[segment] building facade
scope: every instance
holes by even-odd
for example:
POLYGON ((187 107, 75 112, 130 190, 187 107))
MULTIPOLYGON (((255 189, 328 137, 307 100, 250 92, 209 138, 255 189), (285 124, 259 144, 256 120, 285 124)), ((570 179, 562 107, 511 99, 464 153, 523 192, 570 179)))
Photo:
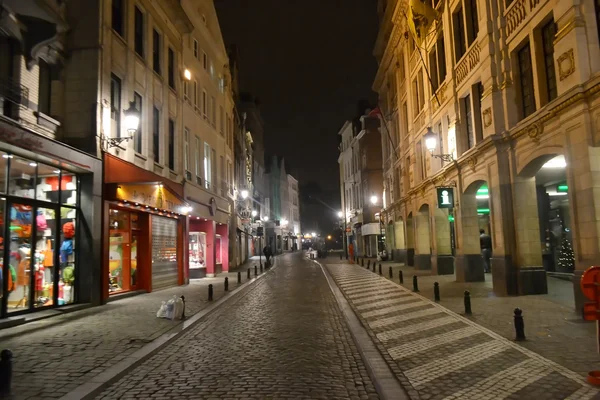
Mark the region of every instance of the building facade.
POLYGON ((290 246, 292 247, 288 250, 296 250, 300 248, 301 244, 302 234, 300 214, 300 201, 298 180, 289 173, 287 175, 288 180, 289 206, 289 230, 294 234, 291 239, 290 246))
MULTIPOLYGON (((0 121, 0 221, 0 318, 11 317, 12 324, 26 320, 20 314, 78 303, 90 303, 96 305, 102 304, 101 275, 101 222, 99 218, 102 208, 102 164, 101 159, 60 142, 67 126, 74 122, 69 110, 69 101, 65 78, 68 74, 67 43, 67 32, 71 27, 65 3, 53 1, 4 1, 0 6, 0 121)), ((92 138, 96 128, 88 121, 82 127, 92 138)))
POLYGON ((381 195, 383 191, 381 162, 382 158, 381 141, 378 119, 361 117, 355 121, 347 121, 337 135, 341 137, 339 161, 340 169, 340 189, 342 201, 342 217, 345 234, 345 246, 352 244, 354 256, 376 257, 381 248, 380 240, 383 240, 380 221, 380 214, 383 199, 381 195))
POLYGON ((597 2, 548 1, 528 2, 515 0, 507 2, 456 1, 428 3, 436 17, 432 24, 418 27, 413 33, 407 24, 406 3, 394 1, 379 1, 380 30, 374 51, 380 65, 373 87, 378 92, 384 121, 391 121, 393 144, 387 147, 383 140, 384 162, 385 192, 392 193, 383 213, 388 230, 388 247, 402 251, 395 254, 420 269, 429 269, 438 274, 456 273, 457 281, 491 280, 498 295, 547 293, 546 272, 572 273, 577 310, 582 310, 579 278, 584 270, 599 261, 599 205, 595 198, 600 106, 600 36, 597 2), (479 237, 481 229, 492 238, 492 274, 484 276, 479 237), (454 196, 452 209, 439 207, 446 201, 437 195, 445 189, 454 196), (563 246, 572 247, 576 256, 571 260, 559 260, 563 246))

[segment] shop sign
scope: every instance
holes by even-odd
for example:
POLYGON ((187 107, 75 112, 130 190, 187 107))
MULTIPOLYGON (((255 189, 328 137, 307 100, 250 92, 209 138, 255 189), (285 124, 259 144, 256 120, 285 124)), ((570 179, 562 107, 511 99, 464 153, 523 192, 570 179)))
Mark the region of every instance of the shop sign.
POLYGON ((121 184, 117 186, 116 196, 118 200, 127 201, 132 203, 136 203, 176 213, 184 213, 187 206, 187 204, 172 193, 167 189, 161 186, 153 185, 127 185, 121 184))
POLYGON ((437 198, 438 208, 454 208, 454 195, 453 188, 445 188, 437 188, 437 198))

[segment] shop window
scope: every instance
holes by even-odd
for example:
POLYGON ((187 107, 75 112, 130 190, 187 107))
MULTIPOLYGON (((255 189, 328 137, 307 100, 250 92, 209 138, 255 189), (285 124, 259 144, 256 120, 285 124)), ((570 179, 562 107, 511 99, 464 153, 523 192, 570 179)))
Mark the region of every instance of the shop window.
POLYGON ((10 245, 9 268, 9 272, 13 284, 9 281, 7 297, 7 309, 8 313, 17 312, 29 308, 31 296, 31 272, 33 263, 32 258, 32 238, 33 210, 30 205, 20 204, 15 203, 10 206, 9 214, 10 220, 9 233, 11 238, 5 242, 10 245))
POLYGON ((131 280, 127 276, 130 272, 130 213, 122 210, 111 209, 109 212, 109 293, 113 293, 122 291, 129 290, 129 284, 131 280))
POLYGON ((12 157, 11 162, 9 180, 9 194, 14 196, 32 199, 35 197, 35 188, 34 183, 37 163, 16 157, 12 157))
POLYGON ((203 232, 190 232, 189 235, 190 240, 189 243, 189 255, 190 269, 197 269, 204 268, 206 265, 205 261, 206 247, 206 234, 203 232))
POLYGON ((36 191, 36 199, 49 202, 58 203, 59 190, 60 171, 59 169, 43 164, 38 164, 37 168, 36 191))
POLYGON ((61 204, 66 205, 77 205, 77 192, 78 187, 77 176, 73 174, 63 171, 61 177, 61 204))
POLYGON ((72 303, 76 301, 76 293, 74 289, 76 282, 76 242, 76 228, 77 210, 73 208, 62 207, 60 212, 61 216, 60 224, 61 228, 61 239, 59 259, 60 270, 59 293, 58 299, 59 305, 72 303))
POLYGON ((220 235, 216 235, 215 241, 216 259, 216 264, 222 264, 222 242, 221 237, 220 235))
MULTIPOLYGON (((36 235, 36 246, 34 254, 34 267, 33 271, 34 287, 33 303, 34 307, 40 307, 49 305, 53 305, 53 295, 55 276, 55 271, 63 272, 62 268, 54 269, 54 248, 53 244, 55 239, 56 225, 56 213, 54 209, 44 208, 38 208, 36 211, 35 223, 36 235)), ((65 304, 65 286, 64 282, 59 282, 59 294, 58 298, 59 304, 65 304)), ((67 290, 68 301, 71 298, 73 283, 66 280, 70 283, 67 290)))

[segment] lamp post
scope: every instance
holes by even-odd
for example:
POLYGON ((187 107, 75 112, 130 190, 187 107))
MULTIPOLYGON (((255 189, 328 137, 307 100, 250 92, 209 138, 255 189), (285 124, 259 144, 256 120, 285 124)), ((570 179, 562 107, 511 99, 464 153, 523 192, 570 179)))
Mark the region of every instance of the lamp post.
POLYGON ((141 111, 137 110, 134 100, 129 103, 129 108, 123 111, 125 117, 124 120, 124 125, 127 132, 128 136, 109 137, 101 133, 99 137, 101 142, 101 147, 104 152, 111 148, 116 147, 120 147, 122 143, 133 139, 134 135, 137 131, 139 127, 140 119, 140 112, 141 111))
POLYGON ((429 126, 427 129, 427 133, 424 135, 425 145, 427 149, 430 153, 432 157, 436 158, 440 158, 443 162, 451 162, 455 161, 452 154, 433 154, 437 147, 438 135, 433 132, 429 126))

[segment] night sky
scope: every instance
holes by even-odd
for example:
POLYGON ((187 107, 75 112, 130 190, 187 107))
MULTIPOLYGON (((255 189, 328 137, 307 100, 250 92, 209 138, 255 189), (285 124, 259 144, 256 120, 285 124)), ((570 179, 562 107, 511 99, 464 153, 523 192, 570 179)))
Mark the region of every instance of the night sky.
POLYGON ((377 97, 370 89, 376 73, 376 62, 372 54, 377 28, 376 0, 214 0, 226 44, 237 44, 240 56, 241 91, 250 92, 259 98, 262 115, 265 122, 265 145, 267 154, 283 155, 298 172, 301 183, 315 182, 325 189, 336 189, 339 194, 338 141, 337 134, 345 120, 355 118, 358 99, 365 98, 374 101, 377 97))

